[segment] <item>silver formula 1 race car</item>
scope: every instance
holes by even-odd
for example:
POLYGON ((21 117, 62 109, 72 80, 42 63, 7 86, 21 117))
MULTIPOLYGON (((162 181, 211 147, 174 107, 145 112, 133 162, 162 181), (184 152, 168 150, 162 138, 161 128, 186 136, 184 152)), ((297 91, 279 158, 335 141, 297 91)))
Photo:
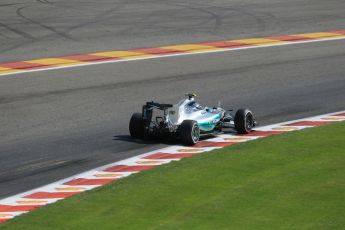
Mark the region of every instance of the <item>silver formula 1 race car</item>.
POLYGON ((200 136, 205 134, 209 135, 211 134, 215 135, 221 133, 224 128, 233 128, 240 134, 245 134, 251 132, 252 129, 257 123, 253 113, 248 109, 239 109, 234 115, 232 110, 226 110, 220 107, 220 105, 216 107, 203 107, 195 101, 195 93, 188 93, 186 97, 176 104, 162 104, 151 101, 146 103, 142 109, 142 113, 134 113, 130 120, 129 127, 130 135, 134 138, 145 139, 151 137, 171 137, 180 139, 185 145, 195 145, 199 140, 200 136), (162 115, 156 115, 157 111, 161 111, 162 115))

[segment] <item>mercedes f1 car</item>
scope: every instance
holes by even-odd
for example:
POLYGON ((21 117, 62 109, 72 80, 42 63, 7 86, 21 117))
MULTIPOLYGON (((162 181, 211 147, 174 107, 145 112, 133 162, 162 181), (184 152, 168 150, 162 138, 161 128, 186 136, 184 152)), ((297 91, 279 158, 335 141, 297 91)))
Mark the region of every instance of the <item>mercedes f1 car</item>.
POLYGON ((257 123, 253 113, 248 109, 239 109, 234 115, 232 110, 225 110, 218 105, 217 107, 203 107, 195 101, 195 93, 188 93, 186 97, 176 104, 162 104, 151 101, 146 103, 142 108, 142 112, 133 114, 130 120, 129 127, 130 136, 134 138, 145 139, 151 137, 173 137, 179 139, 186 145, 193 145, 197 143, 201 135, 208 134, 216 135, 217 134, 222 133, 223 128, 231 128, 236 130, 240 134, 245 134, 251 132, 252 129, 257 123), (162 115, 155 115, 157 109, 161 111, 162 115))

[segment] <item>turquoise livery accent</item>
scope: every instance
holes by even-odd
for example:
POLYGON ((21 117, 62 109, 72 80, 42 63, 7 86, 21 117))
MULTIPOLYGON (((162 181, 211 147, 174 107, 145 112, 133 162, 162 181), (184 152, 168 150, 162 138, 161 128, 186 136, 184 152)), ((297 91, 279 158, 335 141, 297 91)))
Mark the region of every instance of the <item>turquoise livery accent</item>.
POLYGON ((219 115, 221 114, 215 114, 214 116, 206 117, 202 122, 198 123, 199 126, 202 131, 209 131, 213 130, 219 121, 221 116, 219 115))

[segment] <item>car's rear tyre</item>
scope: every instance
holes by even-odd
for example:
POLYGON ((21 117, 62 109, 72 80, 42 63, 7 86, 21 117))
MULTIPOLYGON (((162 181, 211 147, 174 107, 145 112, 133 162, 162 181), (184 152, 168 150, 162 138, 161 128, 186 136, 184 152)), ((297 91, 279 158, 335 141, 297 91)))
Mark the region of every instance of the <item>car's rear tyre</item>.
POLYGON ((234 123, 236 131, 240 134, 246 134, 252 131, 252 127, 253 128, 255 123, 253 114, 250 110, 246 109, 240 109, 235 113, 234 123))
POLYGON ((131 118, 130 120, 129 127, 129 131, 132 138, 136 138, 143 139, 145 135, 145 123, 142 117, 142 114, 140 113, 134 113, 131 118))
POLYGON ((200 130, 199 126, 197 122, 193 120, 184 120, 180 126, 180 137, 182 142, 187 145, 192 145, 196 144, 199 140, 200 136, 200 130))

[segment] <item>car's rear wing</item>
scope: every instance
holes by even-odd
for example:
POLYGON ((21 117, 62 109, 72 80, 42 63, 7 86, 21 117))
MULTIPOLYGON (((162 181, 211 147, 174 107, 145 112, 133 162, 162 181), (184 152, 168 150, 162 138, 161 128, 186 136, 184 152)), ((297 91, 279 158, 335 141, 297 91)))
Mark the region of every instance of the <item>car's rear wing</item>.
POLYGON ((142 111, 143 119, 147 121, 151 121, 152 117, 153 109, 163 110, 165 115, 166 115, 166 110, 174 106, 171 104, 161 104, 156 102, 150 101, 152 102, 145 102, 147 103, 143 106, 142 111))
POLYGON ((143 106, 143 108, 148 109, 154 109, 165 110, 174 106, 171 104, 161 104, 156 102, 150 101, 152 102, 146 102, 146 105, 143 106))

